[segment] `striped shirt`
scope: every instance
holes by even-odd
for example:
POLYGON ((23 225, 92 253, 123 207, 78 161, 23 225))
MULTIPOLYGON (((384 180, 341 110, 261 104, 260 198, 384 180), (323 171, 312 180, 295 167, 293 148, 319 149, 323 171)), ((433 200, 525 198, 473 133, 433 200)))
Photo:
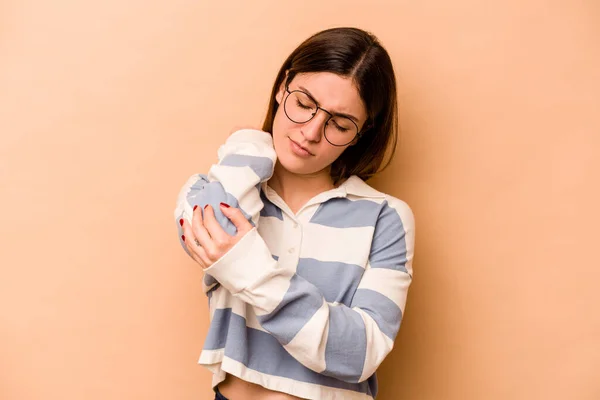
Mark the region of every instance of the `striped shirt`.
POLYGON ((293 213, 278 194, 266 184, 273 173, 276 157, 271 134, 257 130, 243 129, 232 134, 218 152, 218 162, 210 168, 208 175, 194 175, 185 184, 178 197, 175 218, 191 221, 194 206, 212 205, 219 223, 230 234, 235 234, 237 228, 220 212, 220 201, 241 209, 253 227, 233 248, 204 272, 203 288, 209 299, 210 327, 198 362, 213 372, 213 387, 223 381, 227 373, 269 389, 309 399, 367 400, 375 398, 377 391, 376 369, 391 350, 400 326, 411 281, 415 230, 413 213, 405 202, 375 190, 355 175, 336 188, 320 193, 307 202, 297 213, 293 213))

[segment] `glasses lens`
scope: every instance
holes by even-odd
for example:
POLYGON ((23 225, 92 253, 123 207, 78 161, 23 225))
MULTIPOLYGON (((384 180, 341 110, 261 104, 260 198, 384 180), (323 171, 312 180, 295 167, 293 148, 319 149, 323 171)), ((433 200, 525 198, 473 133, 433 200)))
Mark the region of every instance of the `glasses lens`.
POLYGON ((304 93, 295 91, 292 91, 287 97, 284 104, 284 110, 289 119, 296 123, 304 123, 312 119, 317 109, 317 107, 313 100, 304 93))
POLYGON ((358 133, 358 129, 355 123, 347 117, 335 116, 329 120, 325 128, 325 135, 328 141, 333 144, 342 146, 351 143, 358 133))

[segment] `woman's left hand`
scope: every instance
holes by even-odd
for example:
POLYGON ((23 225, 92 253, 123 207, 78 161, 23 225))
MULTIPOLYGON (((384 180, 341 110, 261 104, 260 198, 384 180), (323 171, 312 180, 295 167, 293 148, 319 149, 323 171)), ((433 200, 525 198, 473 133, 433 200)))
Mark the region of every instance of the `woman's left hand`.
POLYGON ((184 235, 181 237, 193 259, 204 269, 209 267, 217 261, 239 242, 244 235, 254 228, 243 214, 239 208, 234 208, 224 203, 220 203, 220 209, 226 217, 230 219, 237 229, 236 235, 232 236, 225 232, 216 219, 214 213, 212 206, 207 205, 204 210, 204 217, 202 211, 197 205, 194 209, 191 226, 187 221, 181 219, 180 224, 183 228, 184 235))

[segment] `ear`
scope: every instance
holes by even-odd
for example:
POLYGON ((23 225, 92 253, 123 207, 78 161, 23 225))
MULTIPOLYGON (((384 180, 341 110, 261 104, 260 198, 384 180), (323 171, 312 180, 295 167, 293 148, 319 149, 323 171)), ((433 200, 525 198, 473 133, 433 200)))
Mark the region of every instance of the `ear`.
POLYGON ((279 105, 282 103, 285 95, 287 78, 288 78, 288 74, 289 70, 286 70, 285 76, 284 77, 281 83, 278 91, 275 97, 276 100, 279 105))

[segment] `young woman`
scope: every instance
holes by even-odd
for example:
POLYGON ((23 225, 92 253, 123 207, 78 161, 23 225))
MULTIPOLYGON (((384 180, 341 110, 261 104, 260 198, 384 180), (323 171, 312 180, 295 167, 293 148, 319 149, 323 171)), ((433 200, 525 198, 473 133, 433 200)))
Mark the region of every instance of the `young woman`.
POLYGON ((244 400, 249 399, 374 399, 378 390, 375 371, 392 348, 399 328, 411 279, 415 229, 412 211, 405 202, 370 188, 364 181, 380 169, 387 149, 396 144, 397 110, 395 75, 389 55, 373 35, 355 28, 336 28, 323 31, 307 39, 287 58, 276 77, 263 130, 247 129, 235 131, 218 151, 218 163, 211 167, 208 175, 193 175, 181 190, 175 214, 183 248, 204 270, 203 287, 209 299, 211 323, 199 362, 214 372, 212 384, 218 399, 244 400))

